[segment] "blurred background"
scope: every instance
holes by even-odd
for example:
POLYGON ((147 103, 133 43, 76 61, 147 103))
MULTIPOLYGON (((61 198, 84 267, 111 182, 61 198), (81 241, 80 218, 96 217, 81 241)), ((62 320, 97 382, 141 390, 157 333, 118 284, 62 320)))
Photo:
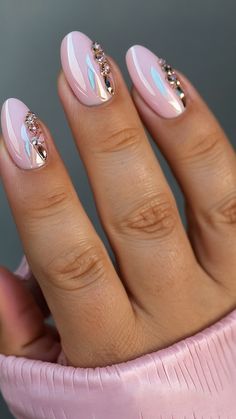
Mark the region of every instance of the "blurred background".
MULTIPOLYGON (((60 43, 65 34, 73 30, 79 30, 102 43, 109 54, 119 63, 128 84, 130 83, 124 60, 126 49, 134 43, 144 44, 187 75, 203 96, 218 118, 232 141, 236 145, 235 125, 236 67, 236 28, 235 24, 236 8, 235 0, 110 0, 0 0, 0 104, 9 97, 16 97, 22 100, 46 122, 51 130, 83 203, 99 234, 105 239, 96 212, 83 166, 75 149, 57 94, 56 81, 60 66, 59 53, 60 43)), ((0 184, 0 263, 14 270, 21 259, 22 250, 3 189, 0 184)), ((183 219, 183 200, 177 185, 165 161, 155 147, 156 152, 176 196, 183 219)), ((13 418, 0 398, 0 419, 13 418)))

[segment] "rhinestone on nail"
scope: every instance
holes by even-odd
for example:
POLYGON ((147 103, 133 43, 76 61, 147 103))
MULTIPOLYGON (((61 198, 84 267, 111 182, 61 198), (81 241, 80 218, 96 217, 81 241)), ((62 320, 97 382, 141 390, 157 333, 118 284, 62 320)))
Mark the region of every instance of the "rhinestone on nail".
POLYGON ((36 151, 42 160, 45 161, 47 158, 47 151, 43 144, 45 142, 44 141, 41 129, 38 120, 38 119, 34 112, 28 111, 25 118, 25 125, 28 130, 30 134, 30 141, 36 151))
POLYGON ((111 71, 110 65, 106 62, 107 63, 104 63, 101 67, 101 72, 102 76, 107 76, 111 71))
POLYGON ((165 59, 161 58, 159 59, 159 63, 161 66, 165 66, 163 65, 167 63, 166 62, 165 59))
POLYGON ((100 73, 103 78, 106 89, 110 95, 114 95, 114 85, 113 80, 111 76, 111 67, 102 47, 99 43, 95 41, 95 42, 92 43, 92 49, 94 56, 94 58, 99 65, 100 73))
POLYGON ((103 51, 101 45, 97 42, 95 41, 94 43, 93 41, 92 48, 95 52, 102 51, 103 51))
POLYGON ((95 52, 95 58, 97 62, 98 60, 99 64, 102 64, 106 62, 106 58, 104 53, 102 52, 95 52))
POLYGON ((114 90, 112 81, 110 77, 109 76, 105 76, 104 79, 105 84, 108 92, 112 95, 114 94, 114 90))
POLYGON ((185 108, 186 106, 186 97, 181 85, 180 81, 177 76, 175 72, 172 67, 168 64, 165 62, 167 61, 162 58, 160 58, 158 62, 162 69, 165 73, 166 75, 166 79, 169 83, 171 87, 175 89, 176 94, 178 95, 184 106, 185 108))

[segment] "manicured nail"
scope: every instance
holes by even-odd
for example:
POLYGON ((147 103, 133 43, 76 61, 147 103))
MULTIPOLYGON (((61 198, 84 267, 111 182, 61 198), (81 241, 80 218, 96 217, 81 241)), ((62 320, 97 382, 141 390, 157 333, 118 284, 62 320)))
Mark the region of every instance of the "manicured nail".
POLYGON ((84 34, 80 32, 70 32, 63 40, 61 46, 61 57, 62 67, 66 78, 73 92, 82 103, 89 106, 98 105, 109 100, 113 96, 115 88, 114 85, 114 79, 112 75, 111 66, 101 46, 98 42, 93 42, 84 34))
POLYGON ((40 127, 40 124, 36 115, 28 109, 26 105, 18 99, 10 98, 4 104, 2 108, 1 117, 2 130, 5 143, 10 155, 18 167, 22 169, 34 169, 40 167, 45 164, 47 157, 47 152, 44 135, 40 127))
POLYGON ((27 280, 31 278, 32 274, 32 273, 30 269, 29 265, 25 256, 25 254, 22 258, 20 263, 16 270, 15 269, 14 274, 18 276, 19 277, 23 280, 27 280))
POLYGON ((134 85, 140 95, 149 106, 158 114, 163 117, 168 118, 178 117, 185 109, 186 104, 185 95, 179 80, 174 70, 167 64, 165 60, 159 58, 149 50, 143 46, 135 45, 128 50, 126 57, 127 67, 134 85))

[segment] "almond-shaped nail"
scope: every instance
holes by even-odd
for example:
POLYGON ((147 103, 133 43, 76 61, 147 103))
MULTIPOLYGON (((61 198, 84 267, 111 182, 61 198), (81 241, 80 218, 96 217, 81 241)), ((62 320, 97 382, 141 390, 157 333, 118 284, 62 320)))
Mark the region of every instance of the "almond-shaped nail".
POLYGON ((24 254, 23 256, 18 267, 17 268, 14 272, 15 275, 19 277, 23 280, 27 280, 31 278, 32 274, 32 273, 29 266, 28 262, 24 254))
POLYGON ((45 164, 48 155, 44 135, 40 127, 39 121, 36 115, 32 112, 29 109, 24 103, 19 100, 14 98, 9 98, 3 105, 1 115, 1 122, 3 135, 6 146, 10 155, 17 166, 22 169, 33 169, 38 168, 45 164))
POLYGON ((107 57, 102 47, 98 42, 94 42, 83 33, 74 31, 68 34, 63 40, 61 46, 61 57, 62 67, 66 78, 71 88, 81 103, 82 103, 88 106, 98 105, 109 100, 113 95, 115 90, 114 83, 114 79, 112 75, 112 69, 107 57))
POLYGON ((172 118, 176 117, 184 112, 186 104, 185 94, 182 87, 179 79, 172 67, 163 59, 158 58, 156 55, 146 48, 139 45, 135 45, 129 49, 126 55, 126 60, 129 73, 135 87, 139 94, 150 107, 159 115, 166 118, 172 118))

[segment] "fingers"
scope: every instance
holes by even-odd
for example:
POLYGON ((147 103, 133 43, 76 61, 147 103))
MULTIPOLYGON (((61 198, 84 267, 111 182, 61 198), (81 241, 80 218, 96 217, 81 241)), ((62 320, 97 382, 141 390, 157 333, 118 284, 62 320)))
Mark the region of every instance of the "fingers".
MULTIPOLYGON (((23 103, 15 99, 10 99, 3 105, 2 116, 2 125, 4 137, 0 155, 1 174, 6 191, 32 272, 39 282, 56 323, 61 337, 62 346, 69 361, 72 365, 91 366, 107 363, 107 352, 110 351, 109 361, 117 361, 115 346, 109 348, 104 336, 109 340, 113 336, 122 336, 123 322, 133 322, 133 313, 125 291, 100 240, 96 234, 80 203, 47 129, 28 109, 23 103), (110 355, 113 349, 113 358, 110 355)), ((113 338, 118 348, 120 343, 118 338, 113 338)))
POLYGON ((195 265, 195 260, 183 229, 173 196, 149 144, 122 77, 114 62, 110 60, 108 75, 112 81, 112 94, 104 93, 104 67, 107 59, 99 44, 94 47, 90 38, 78 32, 74 32, 63 39, 61 54, 64 74, 59 77, 59 94, 80 152, 86 166, 102 221, 117 256, 123 278, 134 300, 149 312, 157 311, 157 289, 167 292, 163 279, 180 277, 179 270, 189 272, 189 266, 195 265), (147 279, 147 265, 150 273, 147 279), (173 269, 169 269, 170 264, 173 269))
POLYGON ((0 268, 0 351, 2 354, 20 356, 44 361, 55 362, 60 350, 60 346, 52 329, 45 324, 43 316, 40 310, 29 291, 25 288, 23 282, 18 279, 15 275, 3 268, 0 268))
MULTIPOLYGON (((135 46, 130 49, 127 55, 127 62, 129 71, 135 86, 133 93, 133 99, 144 123, 168 160, 181 185, 187 201, 190 233, 198 259, 204 267, 215 279, 235 286, 234 274, 236 267, 236 243, 235 239, 236 213, 236 167, 235 153, 221 128, 210 111, 186 78, 171 71, 167 64, 158 64, 157 56, 155 68, 159 74, 166 73, 169 83, 175 83, 171 91, 176 92, 176 76, 181 82, 181 87, 186 96, 186 109, 176 118, 170 118, 170 109, 168 100, 164 112, 162 104, 151 94, 145 86, 150 81, 147 77, 154 55, 143 47, 135 46)), ((161 89, 159 85, 159 96, 161 89)))
POLYGON ((19 266, 18 267, 14 274, 22 280, 24 281, 24 285, 31 293, 44 316, 44 317, 48 317, 50 313, 47 303, 38 284, 31 271, 26 258, 27 257, 23 256, 19 266))

